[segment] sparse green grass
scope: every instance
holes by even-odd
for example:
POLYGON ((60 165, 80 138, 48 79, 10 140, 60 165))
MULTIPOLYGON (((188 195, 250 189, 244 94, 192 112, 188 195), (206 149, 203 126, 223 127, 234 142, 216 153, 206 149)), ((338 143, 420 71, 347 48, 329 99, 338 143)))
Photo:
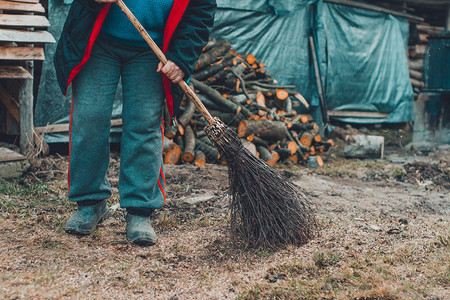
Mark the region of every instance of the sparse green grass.
POLYGON ((342 177, 346 176, 352 178, 358 178, 365 174, 373 175, 372 176, 378 172, 383 171, 388 164, 387 162, 379 160, 348 160, 341 158, 337 158, 327 162, 323 167, 316 169, 312 169, 312 173, 313 172, 317 174, 330 176, 337 177, 342 177))
MULTIPOLYGON (((224 228, 229 216, 210 209, 213 204, 189 208, 166 207, 155 222, 159 240, 158 244, 149 248, 135 247, 126 243, 124 234, 118 230, 124 224, 117 213, 90 236, 79 238, 68 236, 62 232, 61 226, 74 207, 67 199, 65 181, 50 181, 28 185, 18 180, 0 181, 0 220, 6 224, 0 231, 0 260, 2 264, 0 298, 82 298, 87 295, 92 298, 117 297, 142 298, 173 297, 180 290, 179 297, 204 299, 217 297, 245 299, 427 299, 438 296, 445 300, 450 285, 450 234, 445 216, 440 220, 431 214, 423 214, 405 224, 404 235, 388 235, 378 231, 367 231, 363 228, 351 227, 347 221, 348 210, 338 211, 342 218, 318 206, 321 236, 302 247, 289 246, 276 251, 262 248, 253 250, 232 249, 224 228), (361 245, 352 230, 368 233, 361 245)), ((336 175, 341 165, 345 166, 341 176, 360 178, 372 176, 393 176, 387 178, 402 178, 403 168, 385 162, 336 160, 327 167, 336 175)), ((373 217, 372 213, 361 211, 361 218, 373 217)), ((415 202, 404 202, 404 209, 410 209, 415 202)), ((108 204, 118 203, 118 195, 114 195, 108 204)), ((343 197, 336 196, 337 202, 343 197)), ((356 208, 363 208, 364 203, 356 208)))
POLYGON ((350 255, 336 251, 317 252, 311 260, 306 260, 294 258, 269 269, 266 278, 282 278, 281 280, 277 280, 254 284, 242 290, 239 294, 238 299, 325 299, 333 298, 340 299, 392 299, 423 298, 431 297, 433 288, 450 286, 450 266, 446 262, 450 261, 449 248, 448 244, 449 236, 439 236, 434 243, 423 245, 411 244, 402 246, 398 249, 393 249, 388 253, 377 251, 370 251, 362 255, 350 255))
POLYGON ((57 206, 62 205, 66 207, 69 205, 66 200, 65 193, 59 183, 42 183, 26 184, 22 183, 18 180, 6 181, 0 181, 0 210, 2 214, 13 214, 19 216, 28 216, 40 210, 54 210, 57 206))

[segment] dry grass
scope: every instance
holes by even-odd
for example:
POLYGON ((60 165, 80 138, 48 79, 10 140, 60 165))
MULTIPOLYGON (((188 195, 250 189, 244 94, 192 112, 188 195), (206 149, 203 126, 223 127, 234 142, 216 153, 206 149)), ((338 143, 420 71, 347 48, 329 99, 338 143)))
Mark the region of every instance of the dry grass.
MULTIPOLYGON (((321 231, 320 237, 301 247, 290 246, 277 251, 264 249, 246 250, 231 242, 228 229, 227 190, 221 184, 226 181, 226 169, 215 165, 203 170, 183 166, 167 168, 170 200, 154 221, 159 237, 158 245, 148 248, 133 246, 126 242, 124 231, 124 212, 120 209, 90 236, 84 237, 69 236, 63 232, 62 226, 75 207, 66 200, 66 186, 64 178, 52 178, 39 182, 20 179, 0 183, 0 299, 33 298, 97 298, 219 299, 230 298, 243 299, 428 299, 433 297, 450 298, 450 262, 449 200, 448 191, 426 189, 417 185, 387 181, 369 182, 360 180, 323 177, 300 170, 296 182, 313 195, 321 231), (184 202, 203 194, 210 194, 211 198, 194 203, 184 202)), ((111 206, 119 201, 116 193, 110 201, 111 206)))

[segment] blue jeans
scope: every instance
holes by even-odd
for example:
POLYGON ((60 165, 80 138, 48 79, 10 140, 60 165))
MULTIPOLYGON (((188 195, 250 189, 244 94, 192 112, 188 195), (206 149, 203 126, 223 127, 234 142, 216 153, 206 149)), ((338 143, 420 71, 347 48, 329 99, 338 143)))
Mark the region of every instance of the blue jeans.
POLYGON ((72 82, 73 100, 70 152, 69 179, 69 200, 73 202, 102 200, 111 197, 111 188, 106 176, 109 164, 110 151, 109 138, 114 97, 120 78, 123 86, 123 96, 121 154, 119 186, 121 208, 152 209, 162 207, 165 199, 165 187, 162 158, 163 136, 162 110, 165 97, 161 74, 156 72, 159 61, 150 49, 133 47, 99 39, 94 46, 89 60, 72 82))

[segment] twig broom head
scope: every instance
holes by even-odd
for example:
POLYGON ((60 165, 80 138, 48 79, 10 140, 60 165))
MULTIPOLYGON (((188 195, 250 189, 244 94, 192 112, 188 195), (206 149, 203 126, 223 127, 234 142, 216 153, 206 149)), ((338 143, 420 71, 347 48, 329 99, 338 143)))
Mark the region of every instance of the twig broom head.
POLYGON ((278 248, 286 244, 300 245, 307 242, 317 234, 316 222, 308 200, 303 192, 288 179, 272 167, 252 154, 244 148, 237 134, 215 117, 215 122, 209 123, 205 130, 209 137, 215 144, 219 151, 228 161, 230 186, 232 196, 231 203, 231 228, 234 234, 242 238, 249 247, 261 247, 278 248))

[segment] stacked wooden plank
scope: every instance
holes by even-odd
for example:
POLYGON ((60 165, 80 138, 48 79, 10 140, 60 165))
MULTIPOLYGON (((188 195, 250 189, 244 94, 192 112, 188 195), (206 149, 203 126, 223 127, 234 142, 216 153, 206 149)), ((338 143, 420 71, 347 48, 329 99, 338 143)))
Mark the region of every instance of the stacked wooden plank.
POLYGON ((415 97, 416 99, 421 90, 425 87, 424 82, 424 59, 426 52, 429 35, 437 34, 445 29, 443 27, 439 27, 427 25, 415 25, 418 31, 412 31, 411 34, 414 38, 410 38, 410 44, 408 48, 409 68, 409 72, 412 86, 413 86, 415 97))
POLYGON ((49 149, 43 143, 42 139, 33 130, 33 94, 34 60, 44 60, 44 47, 46 43, 55 43, 54 37, 46 30, 50 25, 48 19, 44 16, 45 10, 38 0, 0 0, 0 101, 8 112, 6 124, 2 126, 6 134, 13 134, 11 124, 18 123, 20 127, 20 145, 22 153, 28 153, 36 141, 41 148, 49 149))
MULTIPOLYGON (((281 162, 289 165, 303 163, 316 167, 323 165, 322 154, 327 151, 333 144, 332 140, 325 141, 317 125, 309 115, 300 115, 292 107, 293 100, 308 107, 308 102, 295 90, 296 86, 284 85, 279 85, 267 71, 264 63, 257 61, 253 55, 241 55, 232 49, 228 41, 213 41, 209 42, 200 58, 195 72, 192 76, 190 84, 212 115, 218 117, 230 127, 235 130, 242 139, 244 146, 271 165, 281 162)), ((203 130, 206 124, 205 120, 190 101, 184 101, 181 108, 182 112, 175 125, 166 128, 165 134, 166 138, 164 149, 164 160, 165 164, 192 163, 200 167, 204 166, 206 162, 225 164, 218 152, 203 130)))

